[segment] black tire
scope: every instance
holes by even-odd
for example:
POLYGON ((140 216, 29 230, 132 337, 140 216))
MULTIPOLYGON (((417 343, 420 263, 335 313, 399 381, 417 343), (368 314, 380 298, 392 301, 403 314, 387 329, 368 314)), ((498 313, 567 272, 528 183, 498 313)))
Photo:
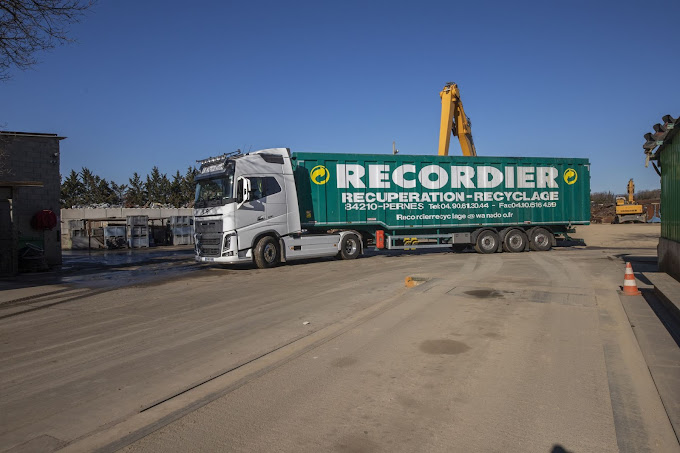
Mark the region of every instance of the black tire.
POLYGON ((518 229, 512 229, 505 235, 503 243, 503 250, 507 252, 514 253, 518 253, 524 251, 526 247, 528 239, 525 233, 518 229))
POLYGON ((280 258, 279 248, 276 240, 270 236, 265 236, 258 241, 254 249, 254 261, 257 267, 261 269, 272 268, 279 264, 280 258))
POLYGON ((494 253, 498 250, 499 237, 497 233, 491 230, 485 230, 480 233, 477 237, 474 247, 477 253, 488 254, 494 253))
POLYGON ((469 244, 454 244, 453 243, 452 248, 455 253, 460 253, 464 252, 467 248, 469 244))
POLYGON ((340 257, 345 260, 351 260, 356 258, 359 256, 361 249, 361 242, 359 238, 356 234, 348 234, 343 237, 340 246, 340 257))
POLYGON ((552 243, 553 235, 547 230, 543 228, 536 228, 531 231, 529 241, 530 249, 536 251, 549 251, 552 247, 552 243))

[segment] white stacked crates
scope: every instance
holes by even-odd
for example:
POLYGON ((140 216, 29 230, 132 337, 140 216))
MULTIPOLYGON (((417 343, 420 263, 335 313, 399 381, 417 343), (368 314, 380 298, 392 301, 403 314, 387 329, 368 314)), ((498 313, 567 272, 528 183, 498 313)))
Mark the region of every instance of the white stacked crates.
POLYGON ((194 243, 193 237, 194 233, 193 216, 171 216, 169 219, 169 224, 172 236, 172 245, 190 245, 194 243))
POLYGON ((103 226, 104 241, 106 248, 111 249, 123 248, 126 244, 126 225, 109 225, 104 227, 103 226))
POLYGON ((128 239, 128 248, 136 248, 149 247, 149 239, 148 216, 127 216, 126 220, 128 239))

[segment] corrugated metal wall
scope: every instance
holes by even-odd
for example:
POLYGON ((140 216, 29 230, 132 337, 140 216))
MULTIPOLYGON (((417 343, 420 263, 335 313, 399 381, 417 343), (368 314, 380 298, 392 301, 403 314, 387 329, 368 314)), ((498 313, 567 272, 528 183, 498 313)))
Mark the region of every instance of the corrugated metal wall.
POLYGON ((662 151, 660 156, 662 176, 661 187, 661 206, 662 210, 661 215, 661 237, 678 242, 680 242, 680 134, 677 134, 670 145, 666 145, 662 151))

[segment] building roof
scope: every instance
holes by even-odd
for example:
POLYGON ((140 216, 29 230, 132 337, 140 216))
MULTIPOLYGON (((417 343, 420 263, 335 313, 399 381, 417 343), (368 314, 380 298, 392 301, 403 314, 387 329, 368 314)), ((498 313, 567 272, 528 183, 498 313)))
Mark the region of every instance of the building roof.
POLYGON ((644 135, 646 141, 643 145, 644 151, 648 159, 658 160, 660 154, 666 146, 671 143, 673 137, 677 134, 680 129, 680 117, 674 118, 670 115, 666 115, 662 117, 663 124, 659 123, 653 125, 654 133, 648 133, 644 135))
POLYGON ((58 134, 44 133, 26 132, 6 131, 0 131, 0 136, 23 137, 35 137, 50 138, 54 138, 60 140, 67 138, 62 136, 58 136, 58 134))

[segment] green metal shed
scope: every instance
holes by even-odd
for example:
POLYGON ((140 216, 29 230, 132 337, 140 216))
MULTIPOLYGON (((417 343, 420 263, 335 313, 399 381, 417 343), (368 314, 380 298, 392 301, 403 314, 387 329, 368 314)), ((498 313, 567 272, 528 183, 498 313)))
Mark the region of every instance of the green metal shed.
POLYGON ((645 134, 646 141, 643 147, 647 156, 648 161, 650 161, 661 178, 661 235, 658 248, 659 269, 673 276, 676 280, 680 281, 680 133, 680 118, 675 119, 668 114, 662 118, 663 123, 653 125, 654 133, 645 134))

